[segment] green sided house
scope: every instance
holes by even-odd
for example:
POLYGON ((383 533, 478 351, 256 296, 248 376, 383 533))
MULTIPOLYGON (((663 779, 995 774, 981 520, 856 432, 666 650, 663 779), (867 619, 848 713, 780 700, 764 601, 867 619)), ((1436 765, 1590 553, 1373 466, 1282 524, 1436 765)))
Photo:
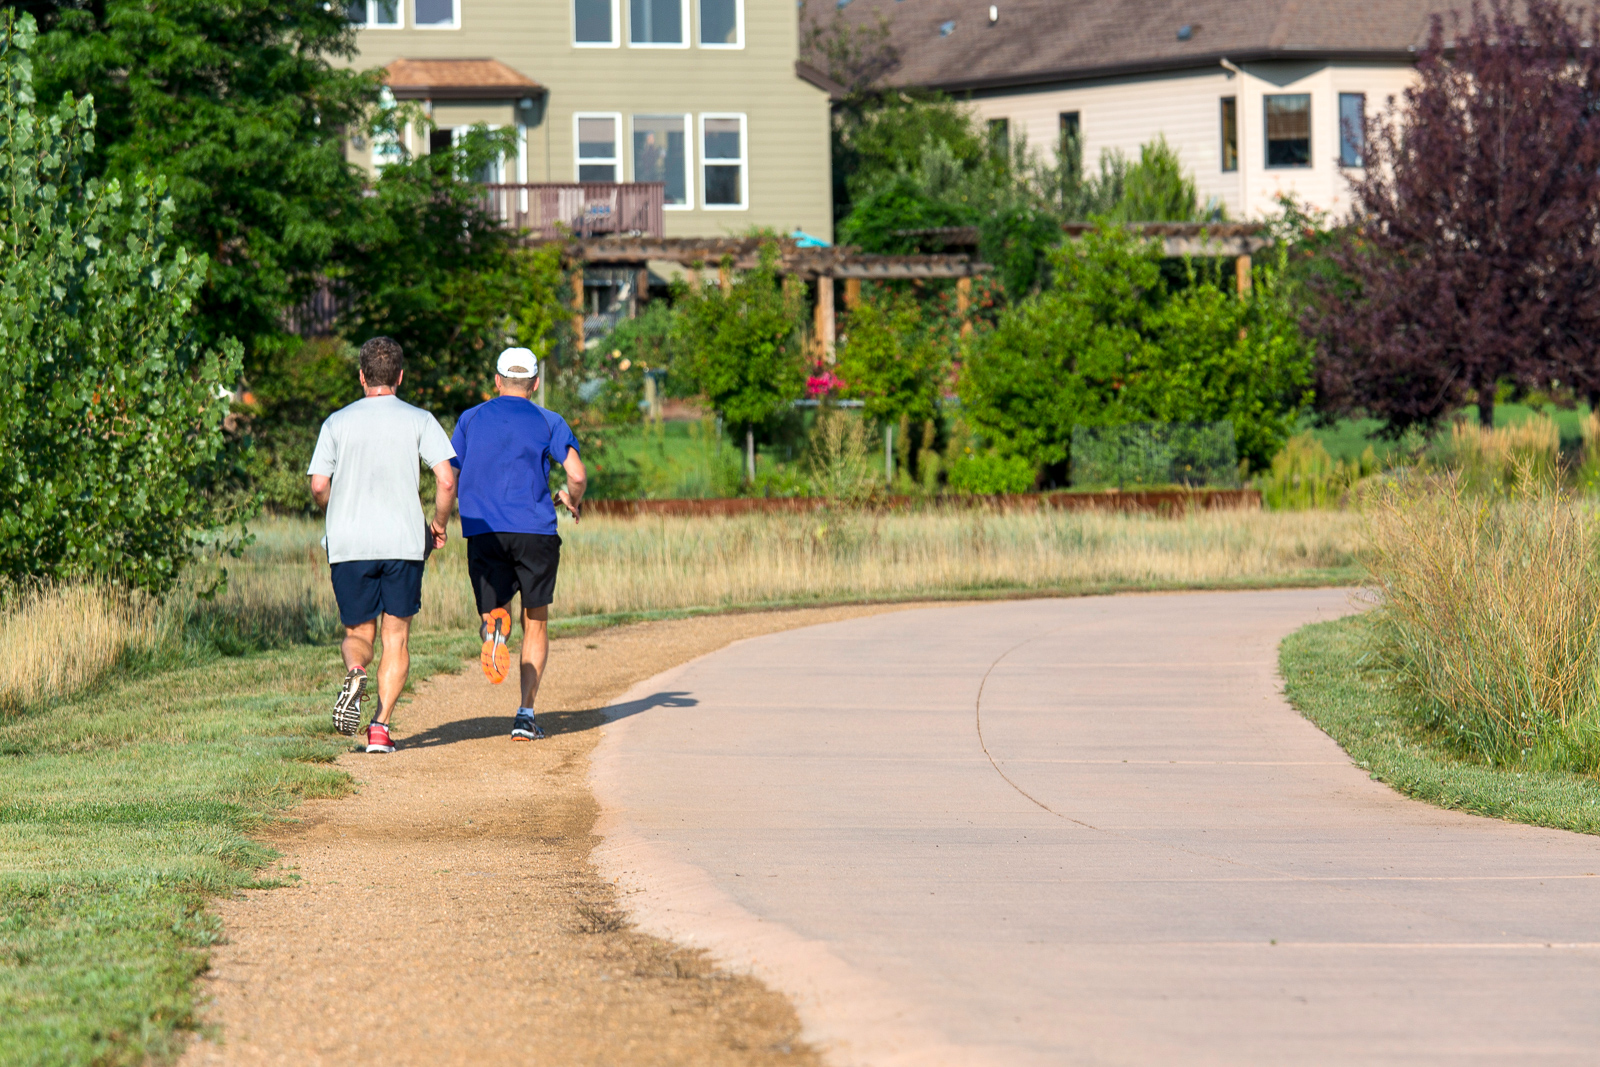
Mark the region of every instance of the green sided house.
MULTIPOLYGON (((349 15, 358 25, 359 64, 385 67, 393 98, 419 102, 435 127, 407 130, 404 148, 415 155, 433 150, 476 123, 516 130, 517 153, 480 179, 508 222, 539 232, 624 233, 665 238, 732 236, 760 228, 832 238, 829 83, 799 61, 798 8, 791 0, 349 0, 349 15)), ((378 168, 398 146, 357 141, 349 144, 351 159, 378 168)))

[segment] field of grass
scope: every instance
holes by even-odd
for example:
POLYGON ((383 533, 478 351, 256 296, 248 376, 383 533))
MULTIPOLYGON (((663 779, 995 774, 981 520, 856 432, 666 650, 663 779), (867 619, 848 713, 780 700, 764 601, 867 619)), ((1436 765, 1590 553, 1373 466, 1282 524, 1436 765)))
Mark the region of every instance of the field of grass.
MULTIPOLYGON (((267 818, 307 797, 338 796, 349 789, 349 775, 326 764, 351 742, 332 733, 327 710, 343 673, 334 647, 304 645, 236 658, 191 647, 186 665, 117 672, 78 697, 0 720, 0 1063, 11 1065, 116 1065, 166 1061, 195 1025, 194 981, 220 931, 206 909, 208 897, 252 882, 271 853, 249 837, 267 818)), ((413 642, 413 677, 456 669, 476 646, 475 636, 434 634, 413 642)))
MULTIPOLYGON (((208 897, 251 882, 269 855, 249 835, 303 797, 340 795, 349 779, 327 762, 349 742, 332 735, 326 712, 342 673, 332 642, 338 631, 315 522, 268 521, 215 600, 182 591, 160 604, 95 588, 69 588, 12 598, 0 615, 0 1008, 0 1064, 110 1064, 163 1062, 196 1023, 193 984, 219 931, 205 909, 208 897), (86 633, 94 638, 90 655, 62 655, 86 633)), ((625 619, 733 608, 850 600, 1343 582, 1357 578, 1357 519, 1341 512, 1204 512, 1177 519, 1090 513, 929 512, 918 514, 841 513, 803 516, 566 522, 556 630, 585 628, 625 619)), ((464 546, 457 537, 428 564, 423 611, 413 643, 413 679, 456 668, 476 650, 477 617, 467 587, 464 546)))
POLYGON ((1378 666, 1373 618, 1360 616, 1305 627, 1285 640, 1279 653, 1287 700, 1343 747, 1371 775, 1410 796, 1444 807, 1524 823, 1588 833, 1600 833, 1600 781, 1591 774, 1500 766, 1470 755, 1442 732, 1426 726, 1422 716, 1404 703, 1388 674, 1378 666))
MULTIPOLYGON (((1179 519, 1091 512, 1000 513, 968 510, 885 514, 843 510, 809 515, 756 515, 731 518, 588 518, 580 524, 562 521, 563 559, 552 618, 579 621, 687 610, 960 595, 1343 582, 1356 579, 1357 517, 1343 512, 1267 513, 1255 510, 1196 512, 1179 519)), ((267 619, 319 620, 331 636, 334 607, 318 551, 319 524, 303 520, 278 520, 264 526, 246 561, 230 565, 229 590, 217 601, 222 613, 261 617, 254 630, 271 631, 267 619)), ((474 629, 478 623, 468 587, 464 541, 456 536, 428 562, 420 629, 474 629)))

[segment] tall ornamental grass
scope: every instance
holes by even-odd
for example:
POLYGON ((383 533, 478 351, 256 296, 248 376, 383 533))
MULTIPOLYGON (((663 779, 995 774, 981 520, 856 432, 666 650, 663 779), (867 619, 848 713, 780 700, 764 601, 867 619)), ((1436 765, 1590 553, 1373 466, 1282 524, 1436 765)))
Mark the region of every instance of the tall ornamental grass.
POLYGON ((1378 649, 1399 690, 1423 718, 1467 752, 1499 765, 1521 764, 1536 768, 1590 770, 1600 767, 1600 575, 1597 571, 1600 525, 1593 507, 1560 493, 1524 465, 1514 479, 1529 489, 1515 496, 1488 496, 1474 491, 1467 474, 1455 473, 1382 492, 1368 510, 1372 574, 1380 597, 1376 612, 1378 649))
POLYGON ((1521 422, 1491 429, 1465 421, 1453 422, 1448 441, 1442 442, 1435 460, 1442 468, 1457 471, 1463 488, 1480 493, 1509 493, 1531 487, 1555 485, 1560 477, 1560 435, 1556 423, 1545 414, 1521 422))

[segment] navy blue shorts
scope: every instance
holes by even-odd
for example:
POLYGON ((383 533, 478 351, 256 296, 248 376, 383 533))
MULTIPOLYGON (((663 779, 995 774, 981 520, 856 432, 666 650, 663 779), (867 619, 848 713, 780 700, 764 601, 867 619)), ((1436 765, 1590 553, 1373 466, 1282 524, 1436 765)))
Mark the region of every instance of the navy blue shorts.
POLYGON ((420 611, 424 562, 407 560, 359 560, 331 564, 331 578, 341 621, 347 628, 373 620, 382 614, 408 619, 420 611))

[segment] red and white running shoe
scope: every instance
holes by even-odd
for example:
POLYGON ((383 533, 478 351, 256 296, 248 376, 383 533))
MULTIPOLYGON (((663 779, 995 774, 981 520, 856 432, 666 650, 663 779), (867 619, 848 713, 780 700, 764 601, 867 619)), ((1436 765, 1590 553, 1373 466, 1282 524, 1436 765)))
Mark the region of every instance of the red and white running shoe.
POLYGON ((386 724, 375 721, 368 725, 365 753, 391 753, 395 752, 395 746, 386 724))

